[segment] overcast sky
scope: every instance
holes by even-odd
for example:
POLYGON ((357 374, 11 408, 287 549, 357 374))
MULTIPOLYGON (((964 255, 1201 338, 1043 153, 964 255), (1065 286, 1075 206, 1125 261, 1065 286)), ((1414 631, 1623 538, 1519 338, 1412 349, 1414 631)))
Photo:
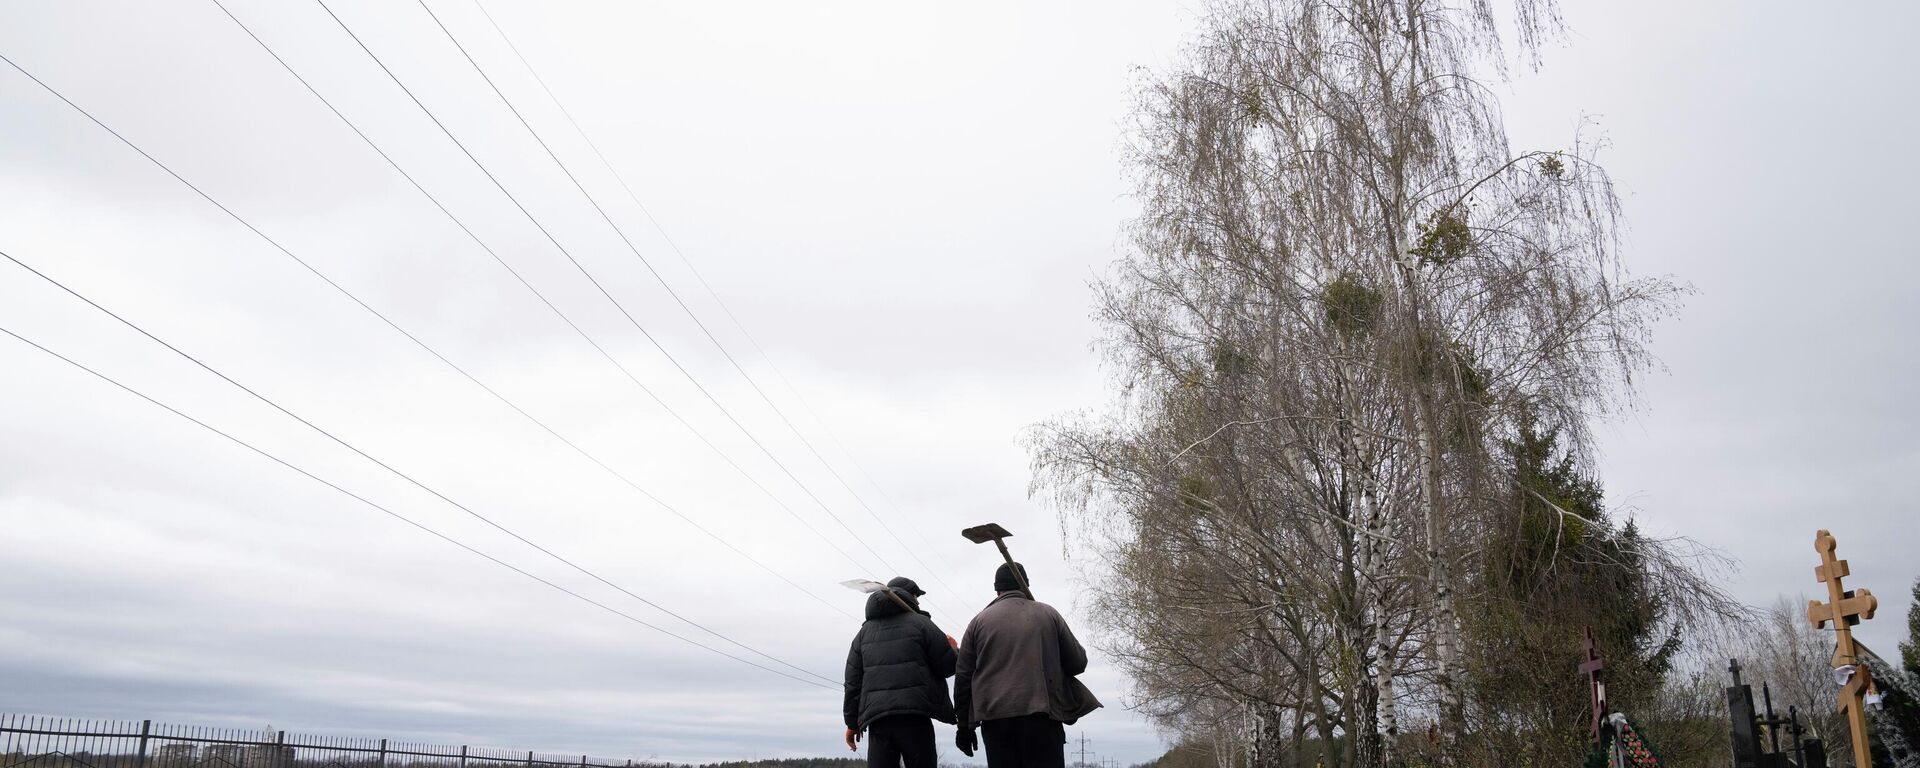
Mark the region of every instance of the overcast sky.
MULTIPOLYGON (((791 585, 642 496, 415 345, 11 68, 0 68, 0 247, 444 495, 649 600, 794 666, 837 681, 861 598, 835 584, 850 577, 920 576, 937 621, 956 634, 988 598, 995 553, 954 535, 962 526, 997 520, 1035 573, 1037 591, 1088 627, 1054 514, 1028 500, 1024 427, 1110 396, 1090 343, 1088 282, 1116 257, 1131 206, 1117 150, 1138 69, 1166 67, 1195 28, 1195 2, 488 3, 488 7, 768 356, 756 353, 467 0, 433 0, 432 6, 655 267, 860 497, 815 458, 576 191, 415 3, 329 3, 657 341, 776 457, 777 466, 594 288, 313 3, 231 0, 228 6, 654 395, 645 394, 372 152, 210 2, 12 2, 0 3, 0 50, 469 373, 791 585)), ((0 337, 0 710, 257 727, 678 760, 835 754, 839 691, 803 685, 658 634, 448 545, 17 342, 0 337)), ((1699 290, 1653 345, 1668 368, 1642 381, 1643 408, 1602 430, 1600 468, 1610 499, 1657 533, 1691 537, 1740 561, 1729 587, 1750 603, 1813 591, 1813 531, 1827 526, 1883 610, 1860 634, 1884 654, 1897 643, 1915 566, 1914 341, 1920 267, 1912 242, 1916 72, 1906 37, 1920 16, 1910 3, 1804 4, 1567 2, 1568 43, 1498 88, 1518 149, 1565 147, 1577 129, 1611 141, 1603 159, 1624 186, 1632 269, 1676 276, 1699 290)), ((788 673, 563 566, 318 435, 8 262, 0 262, 0 324, 451 537, 638 618, 788 673)), ((1132 763, 1162 749, 1149 726, 1115 707, 1084 723, 1094 751, 1132 763)), ((1099 659, 1089 681, 1110 704, 1125 702, 1125 680, 1099 659)))

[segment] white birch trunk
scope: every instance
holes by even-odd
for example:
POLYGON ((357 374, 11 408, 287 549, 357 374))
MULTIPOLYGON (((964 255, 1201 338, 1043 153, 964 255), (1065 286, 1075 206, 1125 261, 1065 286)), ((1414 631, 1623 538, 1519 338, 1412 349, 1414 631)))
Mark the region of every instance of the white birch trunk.
POLYGON ((1391 629, 1389 625, 1383 587, 1385 576, 1383 572, 1381 551, 1386 533, 1383 515, 1379 509, 1371 485, 1361 493, 1362 511, 1366 534, 1360 570, 1370 596, 1375 664, 1376 712, 1380 742, 1378 765, 1391 766, 1395 764, 1398 730, 1395 683, 1395 667, 1397 663, 1397 649, 1393 647, 1391 629))
POLYGON ((1446 543, 1448 525, 1439 430, 1430 392, 1416 393, 1420 444, 1424 466, 1421 475, 1422 496, 1427 508, 1426 529, 1429 583, 1433 610, 1433 651, 1438 673, 1435 680, 1440 696, 1439 726, 1442 739, 1442 765, 1458 765, 1460 757, 1459 737, 1464 708, 1461 688, 1459 624, 1452 570, 1448 561, 1446 543))

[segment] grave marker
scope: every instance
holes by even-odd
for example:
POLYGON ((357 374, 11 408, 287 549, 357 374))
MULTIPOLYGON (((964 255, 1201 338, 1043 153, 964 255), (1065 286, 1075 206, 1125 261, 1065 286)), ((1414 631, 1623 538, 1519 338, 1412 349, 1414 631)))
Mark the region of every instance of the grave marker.
POLYGON ((1832 662, 1836 669, 1849 668, 1853 671, 1846 679, 1837 695, 1837 708, 1846 715, 1849 724, 1856 766, 1872 766, 1867 730, 1867 719, 1864 700, 1867 693, 1875 690, 1869 669, 1859 658, 1859 651, 1851 633, 1851 627, 1872 618, 1877 608, 1877 600, 1868 589, 1846 590, 1841 580, 1850 573, 1847 561, 1836 558, 1837 542, 1829 531, 1822 529, 1817 532, 1815 547, 1822 557, 1822 564, 1815 569, 1816 580, 1826 584, 1828 592, 1828 602, 1809 601, 1808 618, 1814 629, 1821 629, 1831 622, 1835 630, 1836 646, 1832 662))
POLYGON ((1607 666, 1598 651, 1591 626, 1586 626, 1584 630, 1584 649, 1586 658, 1577 669, 1586 676, 1589 684, 1592 709, 1590 728, 1590 740, 1596 743, 1600 740, 1602 723, 1607 715, 1605 684, 1600 678, 1600 672, 1607 666))

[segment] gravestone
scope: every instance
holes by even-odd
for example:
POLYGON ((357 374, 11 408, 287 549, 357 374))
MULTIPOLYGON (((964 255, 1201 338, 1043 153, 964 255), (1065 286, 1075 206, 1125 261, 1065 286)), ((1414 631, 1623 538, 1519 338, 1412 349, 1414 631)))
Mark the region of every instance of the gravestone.
POLYGON ((1737 659, 1730 659, 1729 668, 1733 684, 1726 689, 1731 729, 1732 747, 1735 768, 1762 768, 1761 758, 1762 754, 1757 726, 1758 720, 1754 706, 1751 687, 1742 681, 1740 665, 1737 659))
POLYGON ((1733 658, 1729 664, 1733 685, 1726 688, 1733 755, 1735 768, 1827 768, 1824 743, 1817 739, 1806 739, 1796 711, 1791 707, 1787 716, 1779 716, 1772 708, 1770 693, 1764 693, 1765 711, 1756 709, 1750 684, 1743 681, 1738 660, 1733 658), (1789 748, 1783 750, 1780 738, 1781 730, 1787 731, 1789 748), (1767 738, 1761 739, 1763 727, 1767 738))

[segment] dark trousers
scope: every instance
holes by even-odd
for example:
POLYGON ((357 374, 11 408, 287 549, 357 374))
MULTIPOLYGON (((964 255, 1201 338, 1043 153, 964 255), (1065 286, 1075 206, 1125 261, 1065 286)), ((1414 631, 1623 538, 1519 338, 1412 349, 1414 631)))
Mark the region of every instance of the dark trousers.
POLYGON ((931 718, 919 715, 893 715, 876 720, 868 725, 868 760, 870 768, 901 768, 904 761, 904 768, 936 768, 937 759, 931 718))
POLYGON ((987 720, 980 724, 989 768, 1064 768, 1064 725, 1044 714, 1034 714, 1021 717, 987 720))

